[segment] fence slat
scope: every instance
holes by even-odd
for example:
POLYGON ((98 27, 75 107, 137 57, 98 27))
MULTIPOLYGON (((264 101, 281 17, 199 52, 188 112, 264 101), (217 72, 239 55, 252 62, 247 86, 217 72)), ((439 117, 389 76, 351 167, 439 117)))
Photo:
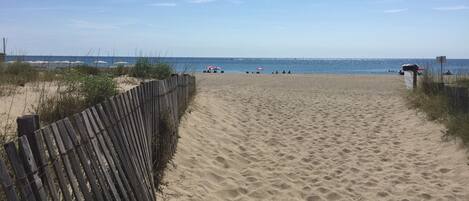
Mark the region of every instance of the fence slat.
POLYGON ((150 159, 149 154, 149 145, 147 139, 146 133, 148 132, 144 123, 143 117, 144 115, 139 108, 142 107, 141 102, 139 96, 143 96, 143 93, 140 89, 140 87, 138 87, 131 90, 130 89, 130 93, 129 100, 131 104, 131 107, 135 108, 134 111, 135 111, 134 120, 137 125, 138 131, 139 129, 139 134, 138 136, 140 141, 141 141, 147 168, 147 171, 151 171, 151 168, 148 163, 149 159, 150 159))
POLYGON ((84 121, 81 115, 76 113, 73 117, 75 124, 78 129, 77 131, 78 135, 76 136, 80 136, 81 144, 85 146, 84 150, 90 161, 91 166, 94 171, 96 178, 97 176, 97 181, 100 187, 100 189, 96 189, 95 193, 97 194, 101 194, 102 197, 103 195, 105 200, 112 200, 112 196, 110 195, 110 191, 108 186, 104 177, 105 177, 103 171, 100 166, 98 162, 99 162, 98 155, 95 151, 93 147, 92 143, 89 137, 88 136, 84 121))
POLYGON ((99 115, 100 107, 102 111, 102 107, 99 103, 97 106, 93 107, 91 111, 99 128, 102 132, 106 144, 113 146, 109 146, 109 151, 117 169, 117 174, 119 174, 119 178, 121 181, 123 183, 118 185, 123 185, 124 195, 124 200, 129 200, 134 199, 134 195, 127 178, 126 172, 123 164, 123 157, 121 157, 119 149, 120 149, 120 145, 117 141, 113 140, 110 136, 114 135, 114 131, 112 129, 108 129, 105 125, 103 121, 108 118, 104 115, 99 115))
POLYGON ((71 140, 69 137, 72 133, 66 128, 64 124, 64 120, 60 121, 56 122, 58 128, 58 132, 56 135, 56 140, 60 140, 63 144, 65 149, 65 151, 69 157, 70 162, 71 164, 71 168, 77 180, 80 191, 83 196, 85 200, 94 200, 89 189, 88 188, 87 182, 85 176, 86 172, 84 174, 80 163, 71 140))
POLYGON ((130 142, 129 137, 129 130, 127 126, 126 116, 127 114, 121 109, 123 108, 120 103, 118 98, 119 96, 114 97, 109 100, 110 105, 112 112, 112 117, 114 118, 114 122, 119 122, 118 127, 119 125, 119 134, 120 140, 122 144, 127 150, 127 154, 129 154, 129 160, 131 163, 132 167, 131 171, 135 174, 135 177, 131 178, 132 182, 134 183, 134 187, 137 192, 135 193, 139 198, 139 200, 149 200, 148 196, 145 192, 144 187, 140 180, 136 180, 136 178, 141 178, 139 163, 137 161, 136 154, 134 148, 130 142))
POLYGON ((142 164, 145 160, 143 156, 141 145, 141 144, 138 139, 137 135, 138 135, 136 126, 133 116, 134 116, 132 111, 130 107, 129 98, 129 92, 125 93, 123 93, 121 97, 121 102, 122 108, 125 112, 126 116, 126 119, 128 123, 129 129, 130 132, 128 133, 130 138, 129 138, 134 146, 134 148, 136 151, 137 157, 140 159, 138 160, 140 163, 141 171, 145 173, 146 168, 143 168, 145 164, 142 164))
POLYGON ((112 195, 113 195, 113 200, 120 200, 120 198, 115 185, 113 183, 110 173, 112 171, 110 165, 106 159, 106 157, 103 149, 104 148, 100 147, 98 140, 100 138, 96 136, 96 132, 95 132, 93 123, 89 118, 88 114, 89 108, 81 113, 81 117, 83 118, 89 139, 91 142, 92 147, 95 152, 97 156, 98 163, 104 174, 104 177, 110 190, 112 195))
POLYGON ((56 149, 56 148, 53 144, 52 136, 52 132, 50 131, 50 127, 45 127, 47 128, 42 129, 43 138, 45 142, 46 146, 48 150, 50 161, 52 163, 54 171, 57 177, 58 182, 63 196, 63 200, 68 201, 72 201, 71 193, 70 192, 68 186, 67 177, 63 174, 63 170, 61 167, 60 163, 60 159, 57 154, 56 149))
POLYGON ((114 119, 114 114, 115 113, 111 112, 112 108, 109 101, 107 101, 102 104, 97 106, 98 112, 102 118, 104 125, 109 133, 109 136, 115 145, 115 149, 123 167, 124 172, 126 177, 129 182, 127 189, 131 192, 131 197, 135 197, 138 200, 142 200, 140 191, 137 180, 136 181, 137 177, 134 170, 133 160, 129 153, 130 153, 129 148, 124 141, 121 132, 123 130, 122 126, 120 122, 114 119), (104 109, 103 104, 107 108, 107 113, 104 109), (111 122, 116 122, 116 124, 112 124, 111 122))
POLYGON ((21 195, 21 196, 24 200, 28 200, 34 201, 36 200, 33 192, 29 182, 20 158, 19 156, 14 142, 11 142, 4 145, 5 150, 7 154, 9 160, 12 166, 14 172, 16 176, 16 179, 18 183, 21 195))
POLYGON ((86 111, 98 138, 98 141, 103 151, 107 161, 110 166, 112 174, 114 179, 117 183, 118 188, 121 193, 121 197, 125 200, 129 199, 128 197, 126 188, 125 188, 119 172, 122 171, 117 164, 118 164, 118 159, 115 155, 115 151, 112 142, 108 139, 107 132, 104 128, 101 122, 99 117, 96 112, 96 108, 93 107, 86 111))
POLYGON ((42 165, 39 168, 41 174, 42 174, 41 178, 43 182, 43 183, 47 188, 49 195, 53 201, 59 201, 59 199, 57 189, 54 182, 54 178, 52 175, 52 171, 46 158, 46 153, 45 146, 43 138, 43 133, 39 130, 35 132, 34 137, 36 142, 38 153, 38 163, 42 165))
MULTIPOLYGON (((125 93, 124 100, 126 101, 129 112, 133 110, 133 112, 131 112, 130 118, 134 125, 135 129, 134 137, 137 143, 137 148, 141 150, 140 153, 143 160, 142 161, 145 173, 145 180, 147 185, 151 190, 151 170, 148 164, 149 159, 148 157, 148 153, 147 151, 148 149, 146 145, 145 132, 143 122, 141 118, 140 109, 138 109, 138 105, 136 104, 140 101, 134 97, 135 91, 136 90, 130 90, 129 93, 125 93)), ((149 194, 152 196, 153 198, 153 194, 149 194)))
POLYGON ((20 137, 19 138, 19 146, 21 150, 20 152, 22 155, 23 161, 26 171, 29 176, 29 180, 31 181, 31 186, 34 193, 36 197, 36 200, 47 201, 48 199, 42 182, 38 174, 38 169, 34 160, 34 157, 29 144, 28 137, 26 136, 22 136, 20 137))
POLYGON ((12 182, 12 180, 8 172, 5 162, 1 159, 0 160, 0 182, 5 193, 6 199, 9 201, 16 201, 20 200, 18 199, 16 191, 12 182))
POLYGON ((121 105, 127 116, 126 120, 128 121, 128 125, 130 130, 129 134, 129 138, 131 142, 134 146, 134 148, 136 151, 136 155, 139 160, 137 160, 139 163, 140 170, 140 174, 142 178, 143 185, 145 185, 143 190, 147 193, 146 194, 152 197, 152 193, 148 192, 151 185, 150 186, 147 170, 145 163, 145 160, 143 152, 141 145, 141 142, 139 142, 138 133, 136 126, 137 126, 134 120, 134 115, 131 108, 131 104, 129 100, 129 92, 122 94, 121 99, 121 105))
MULTIPOLYGON (((143 115, 144 115, 141 111, 140 107, 143 107, 139 98, 139 94, 141 87, 139 86, 129 91, 129 95, 128 99, 131 108, 135 108, 133 114, 133 119, 137 129, 137 140, 140 142, 142 151, 143 151, 144 165, 147 176, 147 184, 152 191, 153 191, 152 171, 150 153, 149 146, 147 140, 147 136, 146 136, 148 132, 144 123, 144 119, 143 115)), ((140 94, 141 98, 144 94, 140 94)), ((152 196, 153 198, 153 193, 152 196)))
MULTIPOLYGON (((51 125, 52 133, 54 137, 56 143, 64 166, 65 167, 65 171, 67 175, 72 188, 73 194, 76 197, 74 198, 80 201, 84 199, 78 183, 77 179, 78 179, 75 174, 73 169, 76 167, 72 166, 70 157, 68 151, 65 147, 64 143, 62 140, 57 123, 52 123, 51 125)), ((74 152, 69 152, 72 153, 74 152)))

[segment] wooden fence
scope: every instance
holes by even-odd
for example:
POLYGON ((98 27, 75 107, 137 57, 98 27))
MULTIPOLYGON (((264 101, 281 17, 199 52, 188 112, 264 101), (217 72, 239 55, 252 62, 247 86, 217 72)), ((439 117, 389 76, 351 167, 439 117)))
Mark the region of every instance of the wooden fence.
POLYGON ((436 82, 430 82, 426 83, 422 83, 423 91, 428 95, 438 95, 438 94, 442 95, 447 99, 448 105, 448 109, 453 113, 469 113, 469 89, 466 87, 448 84, 436 82))
POLYGON ((179 121, 195 92, 195 77, 187 75, 176 75, 165 80, 146 82, 124 93, 120 94, 69 118, 63 119, 39 129, 39 120, 37 115, 25 116, 17 119, 19 139, 4 145, 7 160, 0 159, 0 182, 4 195, 0 199, 36 201, 52 200, 54 201, 63 200, 69 201, 74 200, 133 200, 152 201, 156 200, 155 193, 159 185, 163 170, 175 152, 178 138, 177 130, 179 121))

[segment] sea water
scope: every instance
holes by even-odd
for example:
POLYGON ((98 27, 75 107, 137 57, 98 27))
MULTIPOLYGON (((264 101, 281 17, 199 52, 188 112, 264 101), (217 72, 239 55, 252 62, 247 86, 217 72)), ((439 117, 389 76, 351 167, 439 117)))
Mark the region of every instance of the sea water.
MULTIPOLYGON (((440 64, 436 63, 436 59, 381 59, 377 58, 363 59, 316 59, 294 58, 201 58, 179 57, 161 57, 157 58, 148 58, 153 62, 163 62, 171 64, 178 72, 201 72, 209 66, 217 66, 222 68, 225 73, 237 73, 256 72, 258 68, 262 68, 261 73, 269 74, 276 71, 280 73, 285 70, 287 72, 307 74, 316 73, 341 74, 394 74, 400 70, 402 64, 417 64, 427 69, 431 69, 436 72, 440 72, 440 64)), ((21 60, 24 61, 46 61, 50 62, 61 61, 71 61, 69 62, 79 61, 92 66, 107 67, 113 66, 117 62, 125 62, 129 65, 135 64, 139 57, 105 57, 83 56, 7 56, 7 61, 21 60)), ((448 59, 447 63, 443 64, 444 72, 449 71, 456 73, 460 72, 465 73, 469 73, 469 59, 448 59)))

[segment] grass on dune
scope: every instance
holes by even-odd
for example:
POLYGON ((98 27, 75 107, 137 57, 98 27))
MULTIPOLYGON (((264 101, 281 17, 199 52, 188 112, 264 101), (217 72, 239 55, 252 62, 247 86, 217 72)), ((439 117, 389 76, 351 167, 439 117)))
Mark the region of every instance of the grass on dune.
MULTIPOLYGON (((428 118, 430 120, 439 122, 445 125, 446 129, 444 133, 444 137, 449 138, 458 138, 462 140, 463 144, 467 147, 469 147, 469 113, 461 109, 454 99, 454 95, 446 92, 442 84, 437 81, 437 77, 430 72, 426 72, 420 79, 419 88, 411 92, 407 96, 407 100, 412 108, 416 108, 420 111, 424 112, 428 118)), ((464 87, 466 91, 469 90, 469 77, 465 76, 455 76, 451 82, 452 86, 464 87)), ((465 100, 469 100, 468 96, 465 100)))

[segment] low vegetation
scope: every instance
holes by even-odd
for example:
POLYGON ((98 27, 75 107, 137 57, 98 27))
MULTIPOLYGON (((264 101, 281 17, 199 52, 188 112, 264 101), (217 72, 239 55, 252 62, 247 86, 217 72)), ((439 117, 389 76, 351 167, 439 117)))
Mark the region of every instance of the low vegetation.
POLYGON ((114 70, 113 68, 112 74, 115 76, 121 76, 128 75, 130 70, 129 69, 131 68, 127 67, 123 66, 125 65, 118 65, 114 70))
POLYGON ((102 74, 94 75, 73 74, 71 75, 67 75, 65 79, 59 83, 59 87, 56 93, 49 97, 42 98, 36 109, 36 113, 40 115, 42 121, 46 123, 50 123, 66 117, 70 116, 98 103, 103 101, 108 98, 117 94, 117 84, 110 76, 102 74))
MULTIPOLYGON (((3 64, 0 67, 0 84, 3 85, 23 86, 27 83, 32 81, 36 81, 39 75, 37 70, 32 67, 28 64, 19 62, 16 62, 9 65, 3 64)), ((1 91, 0 94, 4 94, 1 91)))
POLYGON ((168 64, 164 63, 153 63, 147 58, 139 58, 136 63, 134 67, 132 68, 130 72, 130 76, 145 79, 158 79, 160 80, 165 79, 171 76, 171 75, 174 71, 172 67, 168 64))
MULTIPOLYGON (((0 63, 0 97, 14 97, 15 94, 24 92, 23 88, 29 83, 28 87, 35 91, 39 96, 37 105, 33 105, 33 112, 39 114, 42 123, 50 123, 82 111, 86 108, 103 101, 107 98, 118 94, 118 87, 116 82, 113 78, 124 76, 128 76, 143 79, 164 79, 170 77, 174 71, 170 65, 159 62, 152 62, 147 58, 140 58, 134 67, 130 67, 121 65, 114 68, 99 68, 87 65, 81 65, 72 67, 53 69, 55 70, 48 69, 36 68, 27 63, 18 61, 13 63, 0 63), (44 90, 51 87, 52 92, 44 90)), ((1 124, 0 138, 3 138, 8 133, 14 132, 14 126, 12 131, 9 126, 3 126, 14 118, 9 112, 6 114, 8 122, 1 124)), ((12 105, 14 98, 12 98, 10 103, 4 103, 12 105)), ((32 104, 24 102, 29 106, 32 104)))
POLYGON ((469 147, 469 78, 466 76, 454 76, 450 83, 443 83, 439 82, 437 76, 434 76, 431 72, 427 72, 421 77, 420 81, 419 88, 411 93, 407 96, 411 107, 416 108, 424 112, 429 119, 435 121, 442 123, 446 126, 445 135, 446 138, 460 138, 464 144, 469 147))
POLYGON ((96 76, 86 76, 81 78, 79 91, 84 98, 85 102, 87 106, 92 106, 104 101, 104 100, 117 94, 118 93, 117 89, 117 85, 115 81, 110 76, 106 75, 98 75, 96 76))
POLYGON ((97 67, 93 67, 88 65, 80 65, 71 68, 69 69, 81 75, 97 75, 101 72, 100 71, 97 67))

